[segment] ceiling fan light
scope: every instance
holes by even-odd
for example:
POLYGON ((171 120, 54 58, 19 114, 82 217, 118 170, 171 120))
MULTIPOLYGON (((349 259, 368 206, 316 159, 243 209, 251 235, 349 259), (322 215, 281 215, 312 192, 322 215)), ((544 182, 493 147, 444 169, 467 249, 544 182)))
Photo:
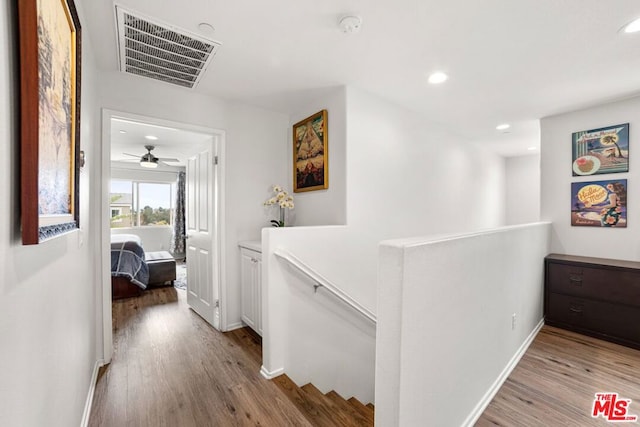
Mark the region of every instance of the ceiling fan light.
POLYGON ((140 163, 141 166, 147 168, 156 168, 158 167, 158 163, 157 160, 153 159, 149 159, 151 160, 141 160, 140 163))

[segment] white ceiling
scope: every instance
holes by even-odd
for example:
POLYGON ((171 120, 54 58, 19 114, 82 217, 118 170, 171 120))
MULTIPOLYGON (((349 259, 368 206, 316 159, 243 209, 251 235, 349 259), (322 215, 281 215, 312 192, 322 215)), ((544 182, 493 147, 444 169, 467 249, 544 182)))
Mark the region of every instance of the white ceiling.
POLYGON ((111 160, 117 162, 130 162, 135 165, 147 151, 144 146, 151 145, 155 147, 152 152, 155 157, 178 159, 180 162, 169 162, 169 166, 186 166, 186 160, 191 156, 209 147, 213 139, 211 135, 167 127, 113 118, 111 122, 111 160), (148 140, 145 136, 156 136, 158 140, 148 140), (135 157, 124 153, 136 155, 135 157))
MULTIPOLYGON (((292 94, 338 85, 353 85, 425 115, 426 119, 436 122, 503 155, 528 154, 527 147, 539 145, 539 118, 637 94, 640 88, 640 34, 622 35, 617 32, 623 25, 640 16, 640 3, 636 0, 482 0, 325 0, 320 2, 308 0, 238 0, 225 2, 208 0, 118 0, 123 6, 177 27, 205 36, 198 28, 198 23, 207 22, 215 27, 214 39, 223 44, 195 91, 290 113, 292 94), (358 14, 364 21, 358 34, 343 34, 336 23, 344 14, 358 14), (426 82, 427 75, 434 70, 444 70, 450 77, 444 85, 434 86, 426 82), (497 131, 494 126, 504 122, 513 125, 507 134, 497 131)), ((113 1, 109 0, 75 0, 85 2, 86 21, 83 26, 97 52, 100 68, 114 70, 118 68, 113 1)))

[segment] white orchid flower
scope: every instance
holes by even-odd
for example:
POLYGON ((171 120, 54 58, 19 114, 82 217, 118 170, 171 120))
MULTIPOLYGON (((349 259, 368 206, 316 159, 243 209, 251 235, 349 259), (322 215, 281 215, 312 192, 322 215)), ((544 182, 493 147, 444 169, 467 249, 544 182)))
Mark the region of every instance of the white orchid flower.
POLYGON ((278 185, 274 185, 273 188, 274 196, 264 202, 263 205, 267 206, 278 205, 282 209, 293 209, 294 205, 293 201, 294 199, 284 188, 278 185))

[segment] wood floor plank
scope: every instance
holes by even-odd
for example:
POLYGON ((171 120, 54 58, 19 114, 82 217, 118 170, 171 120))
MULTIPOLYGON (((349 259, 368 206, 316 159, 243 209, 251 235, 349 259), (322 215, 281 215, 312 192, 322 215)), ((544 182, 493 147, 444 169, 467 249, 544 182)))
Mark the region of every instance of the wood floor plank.
POLYGON ((326 394, 327 398, 331 399, 338 408, 342 411, 348 414, 353 421, 354 425, 365 427, 366 426, 373 426, 373 423, 366 417, 362 415, 346 400, 335 391, 331 391, 326 394))
POLYGON ((299 409, 309 422, 311 425, 321 427, 331 427, 336 426, 335 422, 332 419, 331 415, 315 404, 312 399, 287 376, 284 374, 273 379, 273 381, 299 409))
POLYGON ((370 422, 370 426, 374 424, 374 412, 363 404, 355 397, 352 397, 347 400, 363 417, 364 417, 370 422))
POLYGON ((621 397, 632 399, 630 414, 640 415, 640 351, 545 325, 535 339, 517 366, 510 375, 477 422, 476 426, 532 427, 543 426, 603 426, 608 424, 605 419, 590 417, 596 392, 617 392, 621 397))
POLYGON ((295 406, 285 397, 276 384, 260 376, 261 346, 245 331, 239 330, 223 334, 214 329, 187 307, 185 291, 167 287, 145 291, 141 297, 113 301, 114 353, 112 362, 102 369, 97 383, 89 426, 94 427, 151 427, 263 426, 312 426, 295 406))
POLYGON ((352 411, 346 411, 342 410, 341 406, 337 404, 330 398, 321 392, 312 384, 305 384, 302 388, 314 405, 314 406, 322 408, 334 424, 333 425, 341 427, 346 427, 373 426, 373 424, 366 421, 365 419, 363 424, 360 421, 362 417, 354 416, 352 411))

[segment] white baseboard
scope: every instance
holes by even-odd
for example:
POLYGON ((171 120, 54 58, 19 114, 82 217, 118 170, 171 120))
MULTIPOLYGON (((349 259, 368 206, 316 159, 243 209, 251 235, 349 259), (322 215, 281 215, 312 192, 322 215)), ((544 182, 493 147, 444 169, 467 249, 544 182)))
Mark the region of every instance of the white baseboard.
POLYGON ((239 329, 245 326, 242 322, 238 322, 231 324, 227 325, 225 332, 229 332, 234 330, 239 329))
POLYGON ((498 377, 473 410, 462 424, 463 427, 469 427, 475 424, 495 396, 503 384, 517 365, 529 347, 544 324, 544 319, 542 319, 519 348, 498 377))
POLYGON ((96 386, 98 373, 100 368, 105 364, 104 360, 100 359, 95 362, 93 371, 91 376, 90 383, 84 410, 82 418, 80 427, 87 427, 89 422, 90 415, 93 401, 93 398, 96 386))
POLYGON ((274 378, 284 373, 284 368, 280 368, 273 371, 269 371, 264 367, 266 366, 262 365, 260 372, 263 377, 269 380, 274 378))

